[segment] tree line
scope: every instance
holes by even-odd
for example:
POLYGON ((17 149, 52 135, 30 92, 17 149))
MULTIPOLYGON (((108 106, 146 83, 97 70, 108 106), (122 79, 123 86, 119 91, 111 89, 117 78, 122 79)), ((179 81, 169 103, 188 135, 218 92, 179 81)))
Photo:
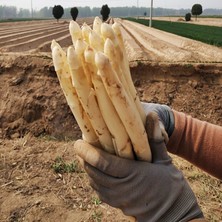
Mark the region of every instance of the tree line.
MULTIPOLYGON (((62 19, 62 17, 64 13, 64 8, 60 5, 55 5, 52 10, 52 13, 55 19, 57 19, 57 23, 61 17, 62 19)), ((109 19, 111 20, 110 16, 109 18, 110 11, 110 9, 106 3, 105 5, 103 5, 100 11, 101 16, 102 14, 102 19, 104 23, 105 21, 109 22, 109 19)), ((73 20, 76 21, 76 19, 78 15, 78 8, 76 7, 74 7, 70 9, 70 13, 73 20)))
MULTIPOLYGON (((26 18, 32 18, 30 17, 39 18, 53 18, 52 12, 53 6, 51 7, 46 7, 42 8, 39 10, 33 10, 31 13, 31 10, 27 9, 21 9, 23 8, 17 9, 16 7, 12 6, 0 6, 0 19, 26 18)), ((110 7, 110 16, 115 17, 122 17, 141 16, 145 16, 143 15, 149 16, 150 10, 149 8, 145 7, 140 7, 138 8, 134 6, 132 7, 110 7)), ((157 7, 159 8, 154 8, 153 12, 153 16, 183 16, 191 11, 191 9, 169 9, 163 8, 157 7)), ((95 7, 91 8, 87 6, 85 7, 77 7, 78 9, 78 17, 92 17, 99 16, 101 8, 97 7, 95 7)), ((221 16, 222 14, 222 9, 204 9, 202 15, 217 15, 221 16)), ((64 11, 63 18, 70 19, 71 19, 71 17, 70 12, 71 8, 64 8, 64 11)))

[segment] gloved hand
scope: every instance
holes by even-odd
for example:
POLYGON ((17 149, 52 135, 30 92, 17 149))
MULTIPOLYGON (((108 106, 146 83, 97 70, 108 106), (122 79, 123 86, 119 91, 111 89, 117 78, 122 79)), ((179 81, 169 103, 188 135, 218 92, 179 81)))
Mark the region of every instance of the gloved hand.
POLYGON ((166 105, 157 104, 153 103, 148 103, 142 102, 143 107, 145 111, 146 115, 150 113, 150 112, 154 112, 157 113, 160 121, 160 127, 165 129, 166 133, 167 132, 169 138, 172 134, 174 129, 174 116, 172 111, 170 107, 166 105))
POLYGON ((92 146, 82 140, 78 140, 75 144, 75 149, 77 154, 82 160, 85 169, 89 176, 91 185, 97 192, 101 200, 116 208, 120 208, 123 212, 126 215, 135 217, 139 222, 163 222, 174 222, 179 221, 183 222, 198 218, 202 218, 203 216, 196 199, 192 191, 181 172, 172 164, 172 159, 168 156, 165 145, 159 125, 159 121, 157 115, 148 114, 147 129, 150 145, 152 151, 153 159, 152 163, 124 159, 107 153, 92 146))

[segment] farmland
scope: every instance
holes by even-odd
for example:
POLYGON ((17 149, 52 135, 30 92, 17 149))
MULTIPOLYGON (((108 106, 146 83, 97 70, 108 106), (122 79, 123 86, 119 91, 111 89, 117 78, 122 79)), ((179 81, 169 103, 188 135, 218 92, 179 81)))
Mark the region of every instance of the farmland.
MULTIPOLYGON (((67 105, 59 85, 53 66, 51 57, 50 46, 52 39, 56 39, 61 45, 65 49, 72 44, 68 29, 69 21, 62 20, 58 23, 52 20, 45 21, 31 21, 7 23, 1 23, 0 28, 0 92, 1 98, 0 121, 0 212, 1 216, 0 221, 114 221, 127 221, 120 211, 112 208, 101 202, 89 185, 87 177, 78 164, 73 148, 74 141, 81 136, 79 129, 67 105)), ((125 20, 120 20, 133 79, 141 100, 151 102, 166 104, 173 108, 214 124, 222 125, 221 95, 222 71, 222 51, 220 47, 213 46, 148 27, 125 20)), ((222 182, 208 175, 187 162, 173 155, 174 162, 184 173, 195 193, 206 217, 210 221, 222 221, 221 193, 222 182)), ((78 24, 92 24, 92 18, 78 20, 78 24)))
MULTIPOLYGON (((153 20, 152 25, 155 28, 164 31, 168 32, 185 37, 195 40, 197 40, 202 42, 220 47, 222 46, 222 40, 221 35, 222 37, 222 31, 221 27, 205 25, 190 24, 190 23, 173 22, 167 21, 153 20)), ((140 23, 141 24, 148 26, 149 24, 149 20, 145 19, 140 19, 128 18, 128 20, 140 23)))

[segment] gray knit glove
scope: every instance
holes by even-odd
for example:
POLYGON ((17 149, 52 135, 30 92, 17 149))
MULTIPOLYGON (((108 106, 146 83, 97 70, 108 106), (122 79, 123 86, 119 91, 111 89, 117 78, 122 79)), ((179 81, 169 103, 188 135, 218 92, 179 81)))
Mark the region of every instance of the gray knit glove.
POLYGON ((182 173, 173 165, 170 157, 167 153, 166 148, 159 125, 158 116, 152 121, 148 121, 149 123, 147 127, 152 154, 153 163, 132 160, 128 160, 109 154, 90 145, 84 141, 80 140, 75 143, 75 149, 77 154, 82 160, 85 169, 89 176, 91 185, 97 192, 101 200, 116 208, 120 208, 123 212, 126 215, 135 217, 138 222, 175 222, 179 221, 184 222, 192 219, 204 217, 197 203, 197 201, 192 191, 182 173))

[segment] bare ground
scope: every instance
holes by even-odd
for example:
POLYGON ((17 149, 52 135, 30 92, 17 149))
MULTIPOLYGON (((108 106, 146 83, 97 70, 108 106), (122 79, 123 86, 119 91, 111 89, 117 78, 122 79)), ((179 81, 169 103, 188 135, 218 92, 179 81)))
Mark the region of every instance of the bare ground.
MULTIPOLYGON (((73 148, 74 141, 82 136, 62 94, 52 63, 50 54, 45 51, 38 52, 29 51, 25 53, 17 52, 8 52, 0 55, 0 137, 0 222, 25 221, 128 221, 119 210, 110 207, 100 201, 88 184, 87 176, 78 165, 73 148)), ((134 28, 132 24, 126 25, 124 31, 133 79, 141 100, 166 104, 177 110, 182 111, 200 119, 216 124, 222 125, 221 97, 222 65, 217 56, 211 59, 195 55, 195 43, 185 50, 174 44, 164 41, 166 33, 158 34, 152 30, 147 29, 142 32, 139 26, 134 28), (183 51, 182 56, 189 52, 191 56, 198 56, 198 60, 178 60, 167 58, 168 50, 183 51), (135 38, 134 30, 138 31, 142 39, 135 38), (145 41, 151 42, 153 48, 145 46, 145 41), (159 36, 159 41, 154 41, 153 36, 159 36), (159 58, 159 51, 163 52, 159 58), (150 35, 150 40, 146 38, 150 35)), ((184 173, 195 193, 208 221, 222 221, 222 182, 208 175, 187 162, 177 157, 173 156, 175 163, 184 173)), ((204 45, 206 52, 212 53, 209 49, 220 51, 221 49, 204 45)), ((183 41, 178 37, 174 42, 183 41)), ((59 24, 67 27, 67 23, 59 24)))

